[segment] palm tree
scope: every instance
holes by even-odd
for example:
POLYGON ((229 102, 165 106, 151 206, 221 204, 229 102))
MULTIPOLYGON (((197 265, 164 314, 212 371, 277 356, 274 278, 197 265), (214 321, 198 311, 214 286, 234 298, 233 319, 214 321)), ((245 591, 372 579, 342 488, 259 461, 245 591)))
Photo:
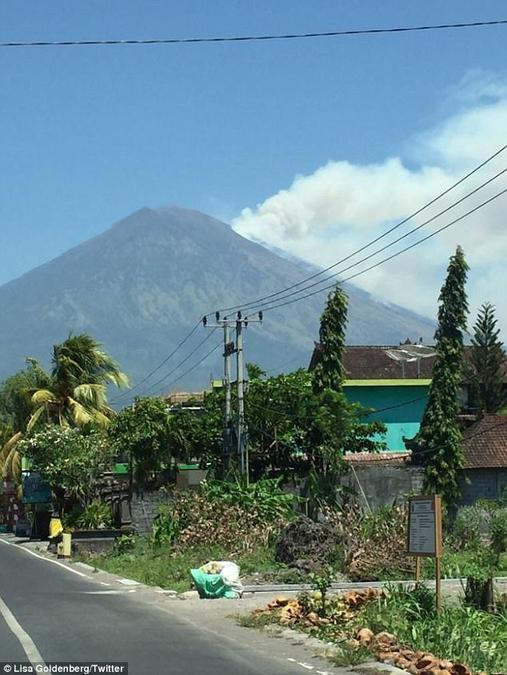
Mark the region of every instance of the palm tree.
POLYGON ((53 350, 52 367, 49 384, 32 392, 31 398, 33 412, 26 427, 29 432, 40 421, 44 421, 62 426, 72 426, 83 427, 90 424, 106 427, 114 413, 107 400, 107 384, 113 384, 118 387, 126 387, 129 383, 127 375, 121 371, 115 360, 103 350, 101 345, 88 334, 69 336, 63 343, 55 345, 53 350))
POLYGON ((9 436, 8 440, 3 439, 3 446, 0 452, 0 478, 6 481, 12 481, 19 484, 21 480, 21 458, 19 453, 17 450, 17 445, 22 437, 21 431, 9 436))

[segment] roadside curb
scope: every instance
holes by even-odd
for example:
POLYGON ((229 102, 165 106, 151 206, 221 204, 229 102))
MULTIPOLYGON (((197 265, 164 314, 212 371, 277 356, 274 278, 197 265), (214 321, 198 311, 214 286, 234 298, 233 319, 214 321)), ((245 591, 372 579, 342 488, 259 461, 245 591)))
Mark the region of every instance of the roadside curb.
MULTIPOLYGON (((285 639, 295 646, 301 646, 306 650, 318 657, 332 661, 333 658, 340 655, 341 651, 340 646, 335 643, 323 641, 306 633, 274 624, 270 624, 261 628, 261 632, 271 637, 285 639)), ((407 675, 407 671, 399 669, 395 666, 372 659, 356 666, 341 666, 344 668, 349 668, 351 672, 366 675, 370 673, 386 673, 386 675, 407 675)))

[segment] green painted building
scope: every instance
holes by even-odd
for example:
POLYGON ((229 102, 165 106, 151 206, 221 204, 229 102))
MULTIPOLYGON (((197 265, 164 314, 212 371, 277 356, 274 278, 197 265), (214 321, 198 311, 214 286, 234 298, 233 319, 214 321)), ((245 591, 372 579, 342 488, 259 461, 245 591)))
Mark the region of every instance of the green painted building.
MULTIPOLYGON (((397 346, 346 346, 344 354, 344 363, 346 378, 344 385, 344 390, 348 400, 359 403, 372 411, 367 419, 381 421, 387 426, 387 433, 379 438, 385 442, 388 450, 394 452, 407 451, 402 437, 411 438, 418 433, 427 400, 434 361, 434 357, 422 358, 416 361, 401 363, 390 357, 388 353, 401 349, 397 346)), ((314 367, 319 360, 320 345, 316 343, 309 369, 314 367)))
POLYGON ((417 434, 426 404, 431 379, 369 379, 367 380, 346 380, 344 390, 348 400, 359 403, 366 408, 376 410, 366 420, 371 421, 381 421, 388 427, 385 435, 379 436, 379 440, 385 441, 388 451, 407 451, 402 437, 411 438, 417 434))

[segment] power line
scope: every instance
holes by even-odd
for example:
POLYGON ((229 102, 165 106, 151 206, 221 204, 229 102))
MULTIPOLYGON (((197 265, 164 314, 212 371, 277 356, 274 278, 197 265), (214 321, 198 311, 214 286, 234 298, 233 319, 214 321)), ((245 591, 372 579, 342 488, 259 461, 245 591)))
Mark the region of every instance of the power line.
MULTIPOLYGON (((171 387, 180 380, 194 370, 222 345, 222 341, 220 341, 210 350, 197 362, 192 366, 176 378, 171 382, 164 386, 165 391, 166 390, 171 387)), ((211 336, 211 332, 208 336, 209 337, 211 336)))
POLYGON ((81 40, 35 41, 8 41, 0 42, 1 48, 46 47, 103 46, 154 45, 247 42, 289 40, 369 35, 377 35, 444 30, 485 27, 507 25, 507 19, 498 20, 407 26, 380 28, 352 29, 318 32, 230 36, 171 38, 136 39, 117 39, 101 40, 97 39, 81 40))
MULTIPOLYGON (((245 307, 278 296, 273 302, 278 303, 278 301, 297 294, 326 281, 329 277, 289 295, 282 295, 285 291, 298 287, 323 274, 368 248, 413 218, 470 177, 491 161, 506 149, 507 144, 498 150, 455 183, 410 215, 389 229, 384 233, 349 255, 325 269, 316 273, 305 279, 276 293, 260 298, 245 305, 237 305, 220 311, 225 311, 239 307, 245 307)), ((113 404, 123 399, 137 390, 169 361, 197 330, 201 322, 199 321, 179 343, 171 353, 167 356, 134 387, 118 395, 111 403, 113 404)), ((410 234, 424 226, 463 201, 506 171, 504 170, 446 209, 435 216, 389 244, 341 271, 335 274, 339 274, 367 260, 393 245, 410 234)), ((397 253, 344 280, 346 281, 359 275, 385 262, 429 238, 426 237, 397 253)), ((334 284, 327 286, 306 295, 300 296, 291 301, 266 307, 268 310, 310 297, 319 292, 330 289, 334 284)), ((197 349, 201 346, 202 342, 189 355, 172 370, 154 384, 151 388, 155 387, 168 377, 193 355, 197 349)), ((470 214, 475 210, 472 210, 429 236, 434 235, 470 214)), ((480 207, 488 203, 484 202, 480 207)))
MULTIPOLYGON (((304 292, 329 280, 333 277, 336 277, 372 258, 398 243, 451 210, 472 196, 492 182, 507 172, 507 168, 505 168, 470 192, 458 200, 435 215, 410 230, 387 244, 357 261, 323 279, 313 283, 303 288, 280 296, 276 298, 276 302, 292 297, 302 292, 304 292)), ((261 309, 272 302, 269 301, 254 305, 256 310, 261 309)))
POLYGON ((140 388, 143 384, 164 366, 191 337, 197 330, 200 326, 202 322, 198 321, 195 325, 189 332, 177 345, 171 353, 167 356, 150 372, 139 382, 133 387, 124 392, 111 401, 112 405, 116 402, 140 388))
MULTIPOLYGON (((196 353, 200 348, 203 345, 210 339, 217 329, 215 328, 208 333, 204 339, 200 341, 196 347, 181 361, 171 370, 153 384, 145 391, 145 395, 149 394, 149 393, 154 391, 156 387, 166 380, 174 373, 196 353)), ((183 375, 174 380, 178 381, 183 375)), ((166 388, 171 385, 165 385, 164 389, 166 388)), ((189 369, 193 371, 193 368, 189 369)), ((173 382, 170 383, 172 386, 173 382)))
MULTIPOLYGON (((318 277, 323 275, 367 249, 393 232, 414 218, 453 190, 489 163, 507 149, 507 145, 504 145, 449 187, 440 193, 415 211, 387 230, 355 251, 327 267, 305 278, 299 282, 291 285, 278 291, 262 297, 250 302, 219 309, 220 313, 240 309, 244 310, 252 306, 256 306, 261 302, 277 297, 278 302, 278 297, 295 288, 297 288, 318 277)), ((324 278, 322 282, 327 281, 324 278)))
MULTIPOLYGON (((466 435, 463 434, 462 442, 464 443, 474 438, 490 432, 499 427, 507 425, 507 418, 506 420, 487 428, 478 431, 472 434, 466 435)), ((286 442, 280 440, 267 432, 256 427, 249 426, 250 428, 293 451, 296 450, 300 451, 302 448, 294 445, 292 446, 286 442)), ((417 456, 424 455, 430 453, 438 452, 440 450, 444 450, 451 444, 449 443, 438 446, 426 448, 416 452, 417 456)), ((360 455, 360 452, 356 453, 350 453, 349 456, 360 455)), ((407 454, 411 451, 407 450, 407 454)))
MULTIPOLYGON (((252 407, 256 409, 277 414, 288 419, 299 419, 303 420, 308 419, 314 419, 314 415, 310 415, 285 412, 278 409, 256 404, 249 401, 248 406, 252 407)), ((372 409, 365 406, 366 413, 365 411, 364 417, 370 417, 370 416, 406 406, 414 403, 427 400, 428 396, 423 396, 386 407, 382 408, 374 408, 372 409)), ((354 401, 349 401, 350 403, 354 403, 354 401)))
MULTIPOLYGON (((428 240, 487 205, 507 192, 507 189, 505 189, 491 197, 469 211, 410 245, 360 271, 341 280, 340 283, 344 283, 353 279, 383 264, 412 249, 428 240)), ((321 292, 332 289, 336 286, 336 281, 334 283, 293 299, 266 307, 263 311, 269 311, 277 308, 286 306, 307 298, 311 297, 321 292)))

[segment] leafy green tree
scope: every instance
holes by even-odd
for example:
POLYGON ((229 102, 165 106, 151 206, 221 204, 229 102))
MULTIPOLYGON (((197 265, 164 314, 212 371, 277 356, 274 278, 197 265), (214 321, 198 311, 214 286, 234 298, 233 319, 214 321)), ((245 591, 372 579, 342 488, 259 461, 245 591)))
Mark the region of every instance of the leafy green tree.
POLYGON ((96 488, 97 480, 102 472, 111 468, 112 458, 112 450, 104 434, 93 430, 85 433, 76 428, 48 425, 18 443, 19 452, 30 460, 32 470, 40 473, 61 499, 60 505, 63 511, 63 494, 67 495, 78 501, 82 506, 87 506, 96 496, 96 488))
POLYGON ((89 335, 71 335, 63 343, 53 346, 52 369, 47 384, 32 393, 31 400, 34 410, 26 428, 31 431, 39 422, 70 426, 83 427, 91 424, 102 427, 107 427, 114 412, 107 403, 107 384, 113 384, 118 387, 128 386, 128 378, 120 369, 114 359, 103 350, 100 344, 89 335))
POLYGON ((0 421, 11 428, 13 432, 24 432, 32 413, 31 396, 34 390, 49 386, 51 380, 35 359, 28 359, 26 368, 6 379, 0 387, 0 421))
POLYGON ((287 478, 305 471, 307 436, 310 415, 309 404, 313 397, 310 374, 303 368, 290 373, 263 379, 250 379, 248 394, 245 400, 245 415, 249 433, 250 463, 251 475, 254 481, 265 475, 284 473, 287 478))
POLYGON ((16 446, 25 432, 32 411, 31 394, 35 388, 49 385, 49 377, 34 359, 27 359, 27 367, 4 381, 0 388, 0 477, 5 480, 12 481, 18 484, 21 482, 21 457, 16 446))
POLYGON ((252 363, 247 363, 246 368, 249 380, 257 380, 262 379, 266 377, 266 372, 258 364, 252 363))
POLYGON ((168 446, 169 426, 169 417, 166 404, 162 400, 155 398, 141 398, 137 397, 131 406, 126 407, 117 413, 112 420, 107 432, 113 449, 119 455, 125 455, 129 458, 133 471, 133 476, 139 483, 143 483, 149 474, 158 471, 169 458, 168 446))
POLYGON ((428 400, 419 432, 409 445, 412 450, 412 458, 414 463, 424 466, 425 489, 440 494, 447 506, 451 506, 459 496, 459 474, 464 462, 462 443, 462 436, 458 421, 459 405, 459 395, 462 379, 463 357, 463 333, 466 329, 466 322, 468 310, 467 297, 465 289, 468 267, 462 250, 459 246, 450 260, 447 271, 447 276, 439 297, 438 326, 435 334, 436 346, 436 357, 428 400))
POLYGON ((223 447, 224 392, 219 389, 205 394, 204 399, 200 401, 189 400, 185 404, 171 408, 169 420, 168 444, 171 455, 180 461, 191 462, 198 462, 205 466, 210 467, 216 474, 223 475, 224 466, 223 447))
POLYGON ((361 420, 366 411, 356 404, 350 404, 344 398, 342 393, 326 390, 320 394, 315 394, 312 387, 312 376, 303 368, 291 373, 250 381, 245 406, 246 419, 249 431, 250 463, 253 480, 258 479, 262 476, 284 474, 286 478, 307 476, 317 466, 324 452, 340 464, 345 451, 366 450, 375 451, 380 444, 371 438, 372 433, 382 433, 385 429, 381 423, 365 424, 361 420))
POLYGON ((470 353, 470 361, 467 375, 470 382, 470 402, 473 407, 479 408, 482 412, 493 413, 500 409, 505 402, 504 381, 505 373, 506 355, 499 337, 500 331, 497 327, 497 323, 494 306, 489 303, 484 303, 481 307, 475 324, 470 353))

